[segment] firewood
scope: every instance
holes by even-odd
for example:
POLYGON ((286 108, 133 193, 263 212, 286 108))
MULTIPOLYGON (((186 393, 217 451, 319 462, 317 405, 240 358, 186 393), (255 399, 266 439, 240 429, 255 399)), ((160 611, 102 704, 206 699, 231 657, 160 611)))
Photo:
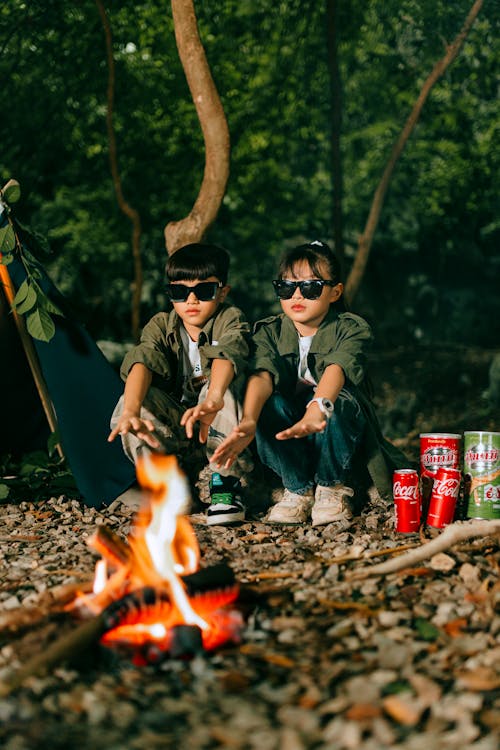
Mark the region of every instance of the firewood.
POLYGON ((131 552, 129 544, 108 527, 102 524, 88 541, 88 546, 96 551, 112 565, 116 568, 127 565, 130 562, 131 552))
POLYGON ((14 672, 0 683, 0 697, 6 697, 21 686, 27 678, 47 674, 51 669, 69 658, 80 655, 86 650, 97 643, 105 630, 105 612, 92 619, 86 621, 54 641, 43 651, 31 659, 16 672, 14 672))
POLYGON ((77 593, 90 591, 92 586, 91 582, 72 582, 56 586, 41 594, 37 603, 29 607, 21 606, 0 615, 0 635, 21 632, 26 629, 33 628, 42 624, 49 618, 62 611, 67 603, 73 599, 77 593))
POLYGON ((357 580, 376 575, 383 575, 395 572, 412 566, 446 549, 463 540, 473 537, 485 537, 500 533, 500 519, 493 520, 474 520, 463 522, 457 522, 446 527, 439 536, 399 557, 373 566, 368 566, 346 575, 350 580, 357 580))

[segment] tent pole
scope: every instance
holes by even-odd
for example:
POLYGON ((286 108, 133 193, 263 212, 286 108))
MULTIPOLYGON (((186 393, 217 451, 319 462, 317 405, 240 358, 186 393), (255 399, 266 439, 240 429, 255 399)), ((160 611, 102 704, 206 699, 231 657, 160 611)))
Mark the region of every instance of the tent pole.
MULTIPOLYGON (((26 329, 24 321, 13 306, 15 291, 7 267, 0 263, 0 282, 3 287, 5 296, 11 308, 17 330, 37 389, 48 424, 53 433, 57 433, 57 418, 39 362, 33 342, 26 329)), ((61 445, 57 443, 56 448, 60 457, 64 458, 63 451, 61 445)))

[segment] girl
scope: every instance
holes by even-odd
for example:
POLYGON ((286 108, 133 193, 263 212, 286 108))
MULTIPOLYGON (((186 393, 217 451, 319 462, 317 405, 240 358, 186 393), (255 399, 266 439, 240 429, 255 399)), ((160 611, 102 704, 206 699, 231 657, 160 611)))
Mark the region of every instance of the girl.
POLYGON ((241 421, 213 454, 212 461, 217 465, 229 468, 243 449, 255 438, 260 460, 281 477, 284 488, 283 498, 271 508, 268 520, 275 523, 298 524, 306 522, 311 514, 313 527, 350 517, 354 492, 350 485, 355 464, 366 466, 372 480, 380 494, 390 497, 391 489, 390 469, 409 464, 406 458, 382 437, 365 381, 365 351, 372 339, 370 327, 361 317, 345 311, 339 261, 326 244, 317 241, 289 250, 282 258, 277 279, 272 282, 283 312, 256 323, 253 339, 254 355, 246 390, 241 421))

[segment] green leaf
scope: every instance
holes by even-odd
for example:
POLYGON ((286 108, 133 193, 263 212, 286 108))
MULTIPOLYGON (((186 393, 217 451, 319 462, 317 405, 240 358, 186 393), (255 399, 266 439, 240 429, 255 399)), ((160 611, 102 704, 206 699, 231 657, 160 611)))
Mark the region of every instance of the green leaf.
POLYGON ((33 288, 35 289, 37 296, 37 301, 38 307, 48 313, 56 314, 64 317, 64 315, 60 309, 56 306, 39 285, 39 284, 34 281, 32 281, 33 288))
POLYGON ((64 313, 57 307, 49 297, 45 296, 44 295, 42 307, 48 313, 55 314, 64 317, 64 313))
POLYGON ((8 265, 14 260, 14 255, 11 251, 7 253, 3 253, 5 254, 0 253, 0 263, 7 266, 8 265))
POLYGON ((0 229, 0 253, 4 254, 12 252, 16 248, 16 243, 14 231, 10 223, 0 229))
POLYGON ((45 310, 37 308, 27 316, 26 323, 29 334, 36 339, 47 342, 52 338, 55 332, 55 325, 51 317, 45 310))
POLYGON ((402 679, 400 680, 396 680, 384 686, 382 690, 382 695, 392 695, 404 692, 406 692, 411 688, 410 683, 406 680, 402 679))
POLYGON ((6 499, 8 497, 9 493, 10 490, 8 486, 4 484, 0 484, 0 500, 6 499))
POLYGON ((15 180, 11 178, 6 184, 2 190, 2 195, 4 200, 10 205, 17 202, 21 195, 21 191, 19 183, 15 180))
POLYGON ((14 301, 14 305, 18 305, 22 303, 26 298, 30 290, 30 286, 28 280, 24 280, 19 287, 15 296, 14 301))
POLYGON ((422 618, 415 618, 415 627, 419 635, 423 640, 428 641, 433 641, 437 640, 441 633, 440 629, 430 622, 422 618))
POLYGON ((20 314, 24 314, 30 311, 34 307, 37 302, 37 295, 36 290, 29 284, 27 292, 23 300, 18 304, 14 298, 14 303, 16 311, 20 314))

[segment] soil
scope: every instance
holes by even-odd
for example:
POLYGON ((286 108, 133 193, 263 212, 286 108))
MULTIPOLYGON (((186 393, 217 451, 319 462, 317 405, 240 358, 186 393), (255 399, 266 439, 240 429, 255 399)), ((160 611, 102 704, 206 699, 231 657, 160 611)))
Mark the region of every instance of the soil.
MULTIPOLYGON (((241 589, 235 606, 244 618, 240 641, 192 658, 166 658, 154 664, 134 665, 130 655, 117 653, 90 636, 9 691, 5 686, 36 656, 50 655, 50 645, 81 631, 81 625, 63 607, 91 581, 97 555, 86 542, 102 526, 126 540, 136 520, 130 509, 117 503, 99 512, 66 495, 1 502, 0 655, 0 741, 6 750, 82 748, 234 748, 262 750, 384 750, 448 750, 497 750, 500 739, 500 552, 498 532, 470 538, 426 557, 393 573, 357 576, 361 570, 422 547, 441 533, 427 529, 409 536, 395 533, 393 506, 374 498, 357 517, 320 527, 285 527, 266 524, 263 508, 270 500, 271 486, 263 478, 248 487, 249 521, 235 527, 206 527, 202 513, 192 517, 204 570, 222 561, 232 569, 241 589)), ((499 430, 499 409, 481 396, 487 387, 492 352, 451 350, 394 351, 375 355, 371 362, 377 406, 385 434, 417 460, 420 431, 459 432, 469 429, 499 430)))

